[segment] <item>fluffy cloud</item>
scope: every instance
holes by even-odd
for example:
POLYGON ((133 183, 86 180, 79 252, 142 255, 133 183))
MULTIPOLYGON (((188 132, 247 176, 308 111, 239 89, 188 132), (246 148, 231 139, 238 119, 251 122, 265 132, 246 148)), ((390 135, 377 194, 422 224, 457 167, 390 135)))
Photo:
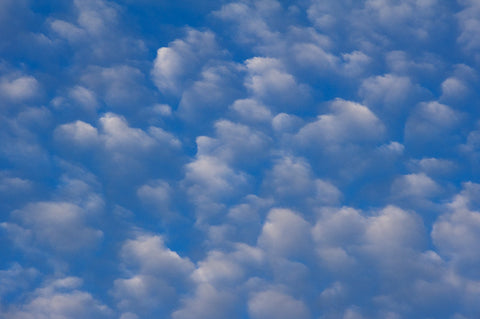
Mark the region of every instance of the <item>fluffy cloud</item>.
POLYGON ((233 311, 235 302, 235 296, 230 293, 222 291, 219 291, 210 285, 205 284, 199 286, 195 292, 193 299, 185 299, 183 302, 183 307, 172 314, 172 318, 177 319, 191 319, 199 317, 206 317, 214 319, 229 317, 235 318, 235 312, 233 311))
POLYGON ((287 110, 294 111, 302 108, 302 106, 309 94, 309 90, 306 85, 298 83, 294 76, 287 72, 281 62, 277 59, 260 57, 255 57, 245 61, 246 66, 249 73, 245 80, 245 86, 256 97, 266 104, 277 105, 280 110, 287 110))
POLYGON ((37 2, 4 0, 0 2, 0 29, 10 31, 0 34, 0 209, 2 260, 0 264, 0 313, 6 318, 255 318, 317 318, 328 319, 389 318, 478 318, 480 255, 474 250, 480 234, 479 199, 480 133, 478 119, 478 4, 474 1, 443 2, 437 0, 293 1, 259 0, 184 2, 86 0, 37 2))
POLYGON ((121 310, 139 314, 139 315, 154 312, 161 314, 166 312, 176 305, 179 299, 178 294, 185 286, 188 282, 188 278, 194 267, 188 258, 182 258, 175 252, 166 247, 163 238, 157 235, 145 234, 140 233, 133 239, 127 240, 123 245, 121 251, 121 257, 123 265, 130 276, 126 278, 115 279, 112 293, 118 302, 118 306, 121 310), (180 286, 183 282, 183 288, 180 286))
POLYGON ((267 190, 272 191, 276 198, 276 201, 285 205, 298 205, 304 202, 308 205, 330 205, 338 203, 341 197, 341 193, 335 186, 328 182, 321 179, 316 179, 309 164, 304 159, 298 158, 285 157, 277 161, 272 170, 267 176, 264 186, 267 190))
POLYGON ((319 115, 316 121, 306 125, 297 133, 296 138, 298 142, 304 145, 314 145, 319 143, 324 144, 350 143, 375 141, 381 139, 385 129, 381 121, 365 106, 354 102, 337 99, 330 103, 330 107, 331 113, 319 115))
MULTIPOLYGON (((461 46, 467 53, 475 55, 475 51, 480 45, 477 38, 478 31, 477 27, 480 22, 477 17, 480 9, 477 2, 473 1, 461 1, 460 4, 464 7, 462 11, 461 10, 457 16, 458 22, 461 32, 458 37, 457 40, 461 46)), ((478 55, 474 57, 478 59, 478 55)))
POLYGON ((308 250, 310 245, 311 239, 309 235, 309 224, 300 216, 294 212, 286 209, 272 209, 268 215, 259 238, 259 246, 266 250, 269 253, 276 255, 288 257, 300 256, 308 250), (288 237, 284 235, 288 233, 288 237))
POLYGON ((84 210, 78 206, 67 202, 39 202, 30 204, 22 209, 12 212, 12 218, 17 223, 2 223, 3 227, 17 244, 28 250, 30 245, 35 244, 46 246, 56 251, 65 252, 75 251, 95 244, 101 239, 103 235, 102 231, 89 227, 86 221, 90 212, 84 210))
POLYGON ((418 139, 419 136, 425 139, 430 139, 430 140, 438 138, 448 132, 451 132, 461 121, 461 113, 458 112, 445 105, 435 102, 427 102, 419 105, 417 109, 408 120, 405 126, 405 138, 411 140, 418 139))
POLYGON ((235 112, 235 114, 239 117, 243 119, 247 122, 253 123, 260 122, 269 121, 272 117, 272 113, 268 108, 261 104, 257 101, 253 99, 243 99, 237 100, 229 107, 235 112))
POLYGON ((382 113, 391 113, 396 115, 405 113, 411 106, 411 101, 422 94, 422 89, 417 85, 413 84, 410 78, 406 76, 400 76, 389 74, 385 74, 387 75, 371 77, 364 80, 359 90, 359 94, 363 97, 365 104, 372 107, 382 113))
POLYGON ((310 318, 309 310, 304 303, 280 292, 271 290, 260 292, 252 296, 248 304, 249 312, 252 318, 259 319, 275 317, 276 318, 289 319, 298 318, 305 319, 310 318))
POLYGON ((182 40, 174 40, 169 46, 158 49, 152 72, 154 82, 161 92, 179 94, 181 91, 195 74, 194 72, 199 70, 202 66, 202 62, 206 59, 212 58, 218 55, 218 48, 216 43, 214 34, 211 32, 202 32, 192 29, 187 31, 186 39, 182 40))
POLYGON ((5 318, 11 319, 20 318, 61 318, 83 318, 87 317, 92 318, 112 318, 112 310, 97 300, 89 293, 78 289, 82 284, 82 279, 75 277, 65 277, 53 280, 31 293, 25 303, 18 307, 13 307, 4 313, 5 318))
POLYGON ((215 126, 217 138, 212 138, 205 136, 201 136, 197 138, 198 156, 214 156, 228 163, 235 164, 238 166, 252 165, 257 163, 268 156, 268 150, 271 139, 260 131, 256 131, 245 125, 235 123, 225 120, 215 122, 215 126))
POLYGON ((464 190, 459 194, 455 196, 453 200, 447 207, 448 211, 439 217, 433 226, 432 235, 434 242, 440 249, 440 251, 458 263, 466 263, 472 266, 478 263, 480 257, 473 247, 478 239, 479 234, 478 229, 480 226, 480 214, 477 210, 478 206, 478 202, 477 197, 480 191, 479 185, 469 182, 464 184, 464 190))
POLYGON ((37 97, 40 92, 40 85, 38 81, 32 76, 18 76, 12 75, 8 77, 3 76, 0 80, 0 94, 6 101, 17 102, 22 102, 31 100, 36 97, 37 97))
POLYGON ((181 143, 174 135, 157 126, 149 126, 147 130, 130 127, 125 118, 113 113, 108 113, 99 118, 98 129, 87 122, 80 121, 59 125, 54 132, 54 138, 60 150, 66 153, 68 157, 81 158, 90 152, 95 152, 91 159, 94 165, 98 167, 113 178, 118 178, 122 176, 129 176, 134 179, 145 172, 140 163, 144 160, 155 161, 166 164, 169 158, 180 149, 181 143), (126 165, 131 168, 135 167, 136 173, 122 169, 126 165))
POLYGON ((248 177, 245 173, 236 171, 220 160, 214 157, 208 156, 200 156, 194 161, 186 166, 186 174, 184 182, 188 187, 187 191, 191 200, 197 208, 198 219, 197 222, 203 222, 203 219, 214 216, 224 209, 223 202, 239 196, 246 189, 248 185, 247 181, 248 177))

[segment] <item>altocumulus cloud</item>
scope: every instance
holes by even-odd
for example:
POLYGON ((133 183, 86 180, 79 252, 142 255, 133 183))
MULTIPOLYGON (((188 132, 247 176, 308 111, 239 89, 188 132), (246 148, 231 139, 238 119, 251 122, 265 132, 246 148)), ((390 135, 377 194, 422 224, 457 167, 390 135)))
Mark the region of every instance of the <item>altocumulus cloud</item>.
POLYGON ((480 6, 477 1, 396 0, 291 0, 159 1, 105 0, 63 1, 3 0, 0 6, 0 39, 0 318, 11 319, 115 318, 128 319, 151 318, 194 319, 201 318, 302 319, 423 318, 472 319, 480 317, 480 169, 480 111, 478 87, 480 83, 480 6))

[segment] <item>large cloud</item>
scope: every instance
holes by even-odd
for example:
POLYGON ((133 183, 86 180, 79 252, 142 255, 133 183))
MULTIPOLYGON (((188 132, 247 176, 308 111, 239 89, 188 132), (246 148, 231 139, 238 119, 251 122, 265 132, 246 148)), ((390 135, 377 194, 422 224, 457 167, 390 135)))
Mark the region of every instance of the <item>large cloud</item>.
POLYGON ((175 306, 179 299, 178 294, 185 286, 188 282, 188 277, 193 269, 193 265, 188 258, 182 258, 175 252, 166 247, 163 238, 157 235, 138 233, 134 239, 127 240, 123 245, 121 251, 122 264, 129 276, 126 278, 115 279, 112 293, 118 302, 118 306, 121 310, 141 315, 153 312, 165 314, 175 306))
POLYGON ((53 280, 31 293, 27 300, 23 305, 9 309, 3 314, 5 318, 12 319, 23 318, 27 319, 34 318, 57 318, 61 319, 65 318, 112 318, 113 312, 108 307, 97 300, 89 293, 79 289, 82 284, 82 280, 77 277, 66 277, 53 280))
POLYGON ((298 318, 347 319, 370 318, 478 318, 480 255, 474 247, 480 239, 479 194, 480 135, 478 97, 478 2, 470 0, 451 2, 428 0, 301 1, 253 0, 163 3, 149 0, 3 1, 0 9, 0 47, 0 209, 3 213, 0 217, 0 312, 4 318, 253 318, 298 318))

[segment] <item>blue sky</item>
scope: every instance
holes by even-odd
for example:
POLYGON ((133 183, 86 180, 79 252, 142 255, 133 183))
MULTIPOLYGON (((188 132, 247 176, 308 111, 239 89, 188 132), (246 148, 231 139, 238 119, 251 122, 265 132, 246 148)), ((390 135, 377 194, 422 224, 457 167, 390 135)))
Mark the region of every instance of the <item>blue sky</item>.
POLYGON ((222 1, 86 0, 4 0, 0 1, 0 285, 0 317, 7 319, 87 318, 258 319, 471 319, 480 317, 480 165, 480 3, 475 0, 361 0, 222 1))

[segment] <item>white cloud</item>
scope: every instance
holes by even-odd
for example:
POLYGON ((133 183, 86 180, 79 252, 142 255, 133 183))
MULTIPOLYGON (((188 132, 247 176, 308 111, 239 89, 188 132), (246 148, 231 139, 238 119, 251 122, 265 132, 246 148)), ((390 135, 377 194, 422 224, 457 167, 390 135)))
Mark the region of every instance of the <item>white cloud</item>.
POLYGON ((239 124, 226 120, 219 120, 214 124, 217 138, 212 138, 204 136, 197 137, 197 148, 198 146, 197 156, 213 156, 227 163, 238 164, 243 165, 257 162, 267 157, 268 153, 269 145, 271 141, 269 137, 259 131, 254 130, 245 125, 239 124))
POLYGON ((195 73, 207 61, 218 56, 219 54, 214 34, 209 31, 202 32, 193 29, 189 29, 184 40, 178 39, 170 43, 168 47, 163 47, 158 49, 152 72, 153 79, 159 90, 163 93, 167 93, 180 94, 195 73))
POLYGON ((417 107, 408 119, 405 125, 405 139, 409 142, 416 143, 436 141, 444 143, 442 137, 448 137, 456 127, 457 128, 462 121, 463 114, 453 109, 446 105, 435 102, 428 102, 419 104, 417 107))
POLYGON ((197 190, 201 193, 213 196, 213 198, 221 198, 236 193, 234 190, 246 183, 246 177, 243 173, 238 173, 234 171, 224 163, 213 157, 205 156, 201 156, 187 166, 186 180, 192 184, 191 191, 197 190))
POLYGON ((478 54, 474 53, 480 48, 480 42, 478 39, 478 28, 480 25, 480 19, 478 19, 478 14, 480 11, 480 7, 476 1, 467 0, 465 1, 460 1, 460 5, 463 5, 463 10, 458 13, 456 17, 461 31, 457 39, 457 41, 466 52, 472 54, 478 58, 478 54))
POLYGON ((186 165, 186 171, 185 178, 183 182, 186 187, 191 202, 196 206, 197 218, 197 223, 203 223, 205 219, 217 215, 221 210, 225 208, 223 202, 239 196, 248 188, 248 177, 244 172, 235 170, 223 161, 215 157, 202 155, 197 157, 194 161, 186 165))
POLYGON ((383 138, 385 129, 383 123, 365 106, 354 102, 337 99, 330 103, 331 113, 318 116, 317 120, 304 126, 297 134, 295 138, 300 143, 306 145, 326 144, 331 143, 333 144, 349 142, 353 143, 360 142, 376 141, 383 138))
POLYGON ((378 253, 378 258, 382 258, 391 254, 396 254, 404 250, 419 249, 423 246, 425 238, 425 232, 422 219, 417 214, 403 210, 394 206, 387 206, 379 212, 377 216, 369 217, 365 235, 366 243, 366 248, 370 250, 374 253, 378 253))
POLYGON ((478 196, 480 193, 480 185, 469 182, 464 184, 464 188, 459 194, 455 196, 452 202, 446 207, 447 211, 439 217, 433 226, 432 233, 432 237, 435 245, 439 248, 440 252, 451 258, 458 263, 476 264, 480 259, 480 255, 475 247, 480 239, 480 212, 471 208, 478 207, 478 196))
POLYGON ((152 92, 146 88, 146 78, 141 70, 132 66, 119 64, 111 67, 104 67, 92 66, 86 69, 81 76, 80 80, 85 89, 74 88, 69 93, 70 97, 81 103, 94 103, 96 96, 101 97, 108 108, 132 109, 152 102, 152 92))
POLYGON ((359 94, 363 99, 363 103, 374 108, 376 110, 389 113, 390 112, 394 114, 405 113, 410 107, 410 100, 424 93, 421 87, 414 84, 408 76, 400 76, 393 74, 386 74, 382 76, 369 77, 363 81, 359 89, 359 94))
POLYGON ((27 102, 39 96, 40 92, 40 85, 36 78, 32 76, 24 75, 16 75, 12 74, 8 76, 4 76, 0 77, 0 96, 1 96, 8 101, 15 102, 27 102))
POLYGON ((429 177, 423 173, 417 174, 410 174, 398 177, 394 181, 391 188, 392 195, 403 199, 408 198, 429 198, 438 194, 441 192, 441 187, 433 180, 429 177))
POLYGON ((311 239, 309 229, 309 225, 299 214, 287 209, 272 209, 269 213, 258 240, 259 247, 263 248, 267 254, 271 254, 275 256, 286 257, 297 257, 308 253, 311 248, 311 239))
POLYGON ((112 113, 107 113, 100 119, 100 123, 104 136, 103 134, 106 149, 121 151, 130 151, 132 148, 137 150, 148 149, 154 145, 154 139, 146 133, 140 129, 130 128, 124 118, 112 113))
POLYGON ((4 270, 0 270, 0 298, 4 298, 4 296, 10 293, 18 291, 21 289, 24 290, 28 288, 32 281, 38 277, 39 273, 37 269, 33 268, 23 268, 19 263, 15 263, 9 268, 4 270))
POLYGON ((193 264, 186 258, 180 257, 176 252, 172 251, 165 246, 163 238, 157 235, 140 234, 134 239, 130 239, 125 242, 121 251, 121 256, 124 263, 130 267, 134 267, 140 270, 141 273, 146 274, 164 276, 171 279, 178 277, 182 278, 192 270, 193 264))
POLYGON ((238 66, 232 63, 216 63, 218 64, 205 66, 199 74, 198 78, 186 89, 182 93, 178 108, 178 112, 179 116, 189 122, 197 123, 198 126, 205 125, 205 120, 209 120, 220 117, 227 110, 227 106, 233 102, 238 97, 240 90, 240 82, 238 66))
POLYGON ((54 32, 55 32, 62 37, 72 42, 75 42, 80 40, 85 37, 86 33, 83 29, 78 27, 73 24, 66 21, 60 20, 55 20, 51 21, 50 26, 54 32))
POLYGON ((193 278, 198 282, 205 282, 209 283, 214 284, 222 283, 222 281, 232 281, 234 282, 238 280, 243 277, 243 269, 235 262, 220 252, 212 251, 211 253, 210 251, 206 260, 200 262, 198 267, 193 274, 193 278))
POLYGON ((304 319, 311 318, 309 311, 305 304, 301 301, 297 300, 286 294, 273 290, 269 290, 261 292, 252 295, 248 303, 248 307, 250 316, 255 319, 265 319, 269 318, 288 319, 304 319))
POLYGON ((450 77, 448 78, 442 82, 441 86, 442 90, 442 97, 452 97, 466 95, 464 94, 468 93, 468 88, 463 81, 455 77, 450 77))
POLYGON ((245 78, 245 86, 252 94, 267 105, 276 105, 285 110, 298 110, 302 108, 304 101, 309 97, 309 89, 306 85, 298 83, 294 76, 287 72, 280 60, 272 58, 262 57, 255 57, 244 61, 249 75, 245 78))
POLYGON ((44 319, 53 318, 64 319, 89 318, 96 319, 113 317, 113 312, 105 305, 98 301, 89 293, 78 289, 82 284, 82 279, 75 277, 66 277, 57 279, 36 290, 30 294, 24 304, 17 307, 11 307, 7 312, 3 314, 5 319, 44 319))
POLYGON ((78 24, 86 30, 93 35, 97 35, 102 34, 108 31, 110 25, 114 24, 118 18, 118 14, 115 5, 111 3, 105 1, 99 0, 91 0, 83 1, 75 0, 74 3, 79 12, 77 20, 78 24))
POLYGON ((363 267, 375 267, 379 272, 376 276, 387 276, 388 280, 394 280, 395 276, 411 276, 415 268, 427 267, 427 263, 417 262, 426 242, 426 235, 422 218, 413 212, 406 211, 394 206, 388 206, 378 211, 368 215, 358 210, 348 207, 337 209, 330 208, 321 210, 316 224, 312 229, 312 235, 316 245, 316 253, 322 266, 341 278, 345 276, 349 276, 357 271, 362 272, 363 267))
POLYGON ((54 134, 55 140, 68 157, 78 157, 92 152, 95 159, 99 161, 107 173, 117 176, 124 176, 133 174, 134 169, 139 177, 146 168, 140 161, 147 160, 166 162, 170 157, 180 149, 181 143, 175 136, 159 127, 151 126, 146 130, 131 127, 123 116, 112 113, 108 113, 99 118, 98 129, 87 123, 79 121, 62 125, 56 128, 54 134), (124 170, 127 166, 131 170, 124 170))
POLYGON ((273 192, 278 202, 283 203, 297 204, 307 200, 306 205, 332 205, 338 203, 342 195, 340 191, 335 186, 328 182, 314 177, 311 167, 305 159, 289 157, 284 157, 276 162, 271 172, 269 172, 264 182, 264 188, 269 191, 273 192))
POLYGON ((159 216, 169 216, 169 207, 173 190, 167 182, 159 180, 142 186, 137 190, 137 195, 144 204, 154 209, 159 216))
POLYGON ((172 317, 174 319, 185 319, 208 318, 215 319, 230 318, 234 318, 236 314, 234 307, 236 300, 235 296, 231 293, 227 291, 220 291, 208 284, 200 284, 192 297, 183 300, 183 305, 180 309, 173 312, 172 317))
MULTIPOLYGON (((305 68, 314 68, 318 72, 323 72, 330 71, 335 68, 336 68, 339 63, 339 59, 334 55, 327 52, 320 46, 316 44, 312 43, 297 43, 293 45, 292 49, 295 59, 299 65, 305 68)), ((355 66, 355 62, 353 62, 354 56, 350 55, 346 55, 345 58, 353 63, 350 64, 350 71, 354 71, 355 66)))
POLYGON ((89 111, 95 111, 99 106, 95 93, 88 89, 84 87, 80 86, 76 86, 69 90, 69 96, 85 109, 89 111))
POLYGON ((192 273, 192 278, 199 286, 206 284, 211 285, 219 289, 238 289, 240 294, 243 289, 241 287, 252 271, 260 268, 264 263, 264 253, 261 249, 241 243, 233 245, 231 252, 225 253, 218 250, 209 251, 207 257, 198 263, 197 269, 192 273))
POLYGON ((264 1, 258 1, 249 6, 249 3, 233 2, 225 5, 219 10, 214 12, 215 16, 225 21, 232 23, 233 27, 232 34, 236 40, 243 44, 249 44, 260 47, 260 50, 268 50, 270 45, 275 46, 278 40, 278 33, 271 29, 268 23, 268 19, 276 15, 281 9, 281 4, 277 1, 268 0, 264 1))
POLYGON ((355 259, 351 254, 357 244, 362 242, 367 222, 360 212, 352 208, 347 207, 343 207, 339 209, 323 209, 319 218, 311 231, 316 245, 316 253, 322 265, 334 272, 341 272, 351 269, 356 263, 355 259))
POLYGON ((122 265, 127 270, 128 278, 119 278, 114 281, 114 285, 111 292, 118 301, 118 307, 123 310, 142 315, 154 312, 166 314, 173 308, 178 301, 180 292, 184 290, 194 267, 193 263, 187 258, 183 258, 173 251, 166 247, 163 239, 161 236, 150 234, 140 233, 133 239, 128 240, 122 245, 121 253, 122 265))
POLYGON ((12 219, 17 223, 2 223, 3 228, 7 230, 13 241, 24 249, 28 250, 30 245, 35 245, 46 246, 54 250, 61 252, 73 252, 85 248, 90 247, 98 242, 103 236, 102 231, 90 227, 87 223, 90 212, 86 211, 77 205, 65 202, 37 202, 26 205, 23 209, 12 211, 12 219))
POLYGON ((301 127, 303 123, 302 119, 298 117, 291 114, 283 113, 278 113, 272 120, 272 126, 275 131, 281 133, 292 133, 296 131, 301 127))
POLYGON ((0 174, 0 192, 6 194, 25 193, 31 190, 33 186, 32 182, 28 180, 17 177, 11 177, 6 174, 0 174))
POLYGON ((249 123, 265 122, 271 120, 272 115, 269 109, 257 101, 253 99, 242 99, 240 100, 236 100, 230 107, 237 115, 245 121, 249 123))
POLYGON ((0 221, 6 269, 0 271, 0 312, 6 318, 174 318, 320 318, 325 319, 478 318, 479 280, 480 187, 470 182, 449 202, 450 195, 466 177, 475 180, 480 156, 480 130, 475 126, 479 59, 477 33, 479 5, 473 0, 450 2, 436 0, 294 1, 263 0, 162 2, 150 0, 79 0, 57 6, 25 0, 0 0, 0 28, 12 31, 0 35, 0 102, 5 111, 0 114, 0 166, 8 172, 0 174, 1 210, 13 212, 0 221), (63 277, 65 272, 84 277, 91 291, 82 290, 79 277, 63 277), (91 259, 114 256, 117 249, 119 258, 97 265, 91 259), (190 24, 198 29, 181 29, 190 24))
POLYGON ((63 143, 73 143, 77 146, 82 148, 95 146, 99 138, 97 129, 91 125, 79 120, 72 123, 64 124, 60 126, 54 131, 55 139, 63 143))
POLYGON ((423 172, 428 175, 433 176, 439 175, 444 176, 448 175, 454 172, 458 169, 457 165, 454 161, 446 159, 439 158, 435 158, 424 158, 417 160, 412 160, 407 164, 413 171, 423 172))

